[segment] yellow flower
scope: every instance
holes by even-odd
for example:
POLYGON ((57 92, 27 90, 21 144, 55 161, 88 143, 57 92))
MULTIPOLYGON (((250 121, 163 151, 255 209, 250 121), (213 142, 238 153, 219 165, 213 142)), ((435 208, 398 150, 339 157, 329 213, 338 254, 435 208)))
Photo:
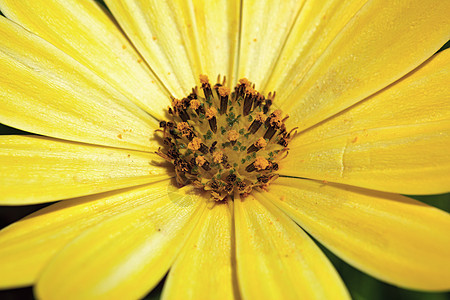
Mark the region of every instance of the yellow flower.
POLYGON ((163 299, 279 299, 348 298, 348 292, 330 262, 303 229, 347 262, 377 278, 402 287, 425 290, 445 290, 450 288, 450 215, 399 194, 431 194, 450 192, 450 90, 450 49, 433 55, 450 37, 450 1, 337 1, 212 1, 106 0, 110 13, 94 2, 85 0, 0 0, 0 10, 9 19, 0 18, 0 122, 42 136, 0 136, 0 180, 2 205, 20 205, 63 200, 5 228, 0 235, 0 287, 8 288, 35 284, 37 296, 43 299, 132 299, 142 297, 169 272, 163 291, 163 299), (173 181, 173 174, 155 153, 160 145, 153 138, 172 96, 179 99, 188 95, 200 74, 226 75, 230 84, 245 76, 262 92, 277 91, 274 105, 290 115, 287 124, 301 133, 289 144, 289 155, 279 164, 279 177, 264 190, 211 206, 206 195, 190 185, 180 188, 173 181))

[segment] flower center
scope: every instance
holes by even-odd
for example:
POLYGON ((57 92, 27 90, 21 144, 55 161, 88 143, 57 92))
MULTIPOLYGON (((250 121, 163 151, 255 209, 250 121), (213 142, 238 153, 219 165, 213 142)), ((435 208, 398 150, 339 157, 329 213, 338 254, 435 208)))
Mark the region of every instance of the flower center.
POLYGON ((228 197, 233 198, 237 194, 248 195, 255 187, 266 188, 268 184, 278 177, 277 171, 279 167, 278 162, 287 155, 287 147, 290 140, 292 131, 287 131, 284 123, 288 116, 283 118, 280 110, 270 110, 276 93, 269 93, 267 98, 254 89, 255 85, 244 78, 240 79, 233 92, 226 85, 225 77, 220 83, 220 75, 217 82, 212 88, 207 76, 200 74, 201 92, 196 86, 188 96, 180 100, 172 98, 172 106, 168 110, 171 121, 161 121, 160 125, 163 136, 163 147, 158 150, 159 155, 174 165, 178 184, 183 185, 192 184, 197 188, 209 191, 213 200, 220 201, 228 197))

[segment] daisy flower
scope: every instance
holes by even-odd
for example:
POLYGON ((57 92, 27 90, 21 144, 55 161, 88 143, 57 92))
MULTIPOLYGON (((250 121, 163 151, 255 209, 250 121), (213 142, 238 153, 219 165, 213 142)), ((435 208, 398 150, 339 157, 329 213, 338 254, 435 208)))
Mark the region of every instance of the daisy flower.
POLYGON ((423 195, 450 192, 450 93, 449 89, 450 49, 433 55, 450 37, 449 1, 306 0, 278 1, 213 1, 105 0, 107 8, 91 0, 0 0, 0 37, 0 122, 38 135, 0 137, 0 205, 23 205, 59 201, 5 228, 0 233, 0 287, 7 288, 34 285, 38 299, 136 299, 144 296, 168 273, 162 295, 164 299, 345 299, 350 296, 334 267, 306 232, 347 262, 378 279, 405 288, 435 291, 450 289, 450 219, 449 214, 399 194, 423 195))

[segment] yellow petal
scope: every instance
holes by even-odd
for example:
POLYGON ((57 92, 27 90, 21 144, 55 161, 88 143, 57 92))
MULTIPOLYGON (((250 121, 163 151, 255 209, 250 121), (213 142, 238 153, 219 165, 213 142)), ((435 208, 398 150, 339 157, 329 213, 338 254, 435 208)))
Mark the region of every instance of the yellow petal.
POLYGON ((108 14, 94 1, 82 1, 68 0, 64 1, 48 0, 26 0, 22 1, 6 0, 0 0, 0 9, 7 17, 48 41, 84 65, 118 90, 131 100, 157 118, 162 117, 162 109, 166 107, 169 102, 169 97, 167 91, 160 87, 156 78, 151 72, 142 59, 108 14))
POLYGON ((212 209, 207 209, 198 223, 191 236, 172 267, 170 271, 163 290, 162 299, 235 299, 236 287, 233 287, 233 276, 232 269, 234 264, 232 254, 232 202, 215 205, 212 209))
POLYGON ((166 1, 153 0, 149 1, 145 0, 105 0, 106 4, 131 41, 158 77, 175 97, 185 97, 195 85, 198 74, 194 74, 193 63, 190 58, 186 43, 187 37, 183 36, 181 28, 182 22, 181 12, 177 10, 173 3, 166 1))
POLYGON ((294 84, 297 88, 291 93, 285 95, 283 86, 278 87, 278 94, 283 94, 282 98, 288 100, 280 106, 291 115, 290 122, 302 129, 309 127, 337 113, 382 89, 415 68, 437 51, 450 37, 450 20, 447 15, 450 10, 450 2, 438 0, 432 1, 417 1, 413 0, 388 2, 379 0, 369 2, 360 9, 335 38, 300 82, 287 81, 287 84, 294 84))
POLYGON ((162 160, 155 154, 126 150, 93 146, 34 136, 0 136, 0 184, 1 188, 0 201, 1 205, 20 205, 47 202, 98 193, 152 182, 169 178, 168 170, 161 165, 162 160))
POLYGON ((333 184, 323 184, 313 181, 288 178, 279 178, 264 195, 284 211, 309 233, 347 262, 377 278, 402 287, 425 290, 449 290, 450 284, 450 236, 448 233, 450 226, 450 217, 448 213, 403 196, 355 188, 333 184))
POLYGON ((339 136, 291 149, 292 155, 281 164, 281 174, 343 183, 378 190, 406 194, 427 194, 444 193, 450 191, 450 153, 448 149, 450 142, 450 120, 446 120, 415 125, 407 125, 370 129, 352 132, 352 136, 339 136))
POLYGON ((186 190, 177 189, 164 197, 145 203, 105 221, 86 231, 70 243, 54 257, 40 275, 36 288, 36 293, 39 298, 46 299, 137 299, 142 297, 157 284, 167 271, 198 220, 200 215, 203 210, 205 201, 202 197, 186 190))
POLYGON ((257 200, 264 201, 264 206, 251 196, 235 201, 236 251, 238 282, 243 299, 345 299, 349 298, 345 287, 332 265, 321 251, 305 233, 281 211, 264 199, 263 195, 256 193, 257 200))
POLYGON ((0 77, 0 122, 27 131, 59 138, 96 144, 141 150, 149 150, 149 140, 158 124, 154 119, 135 105, 93 73, 55 47, 17 25, 2 17, 0 17, 0 64, 1 68, 0 77))
POLYGON ((30 285, 36 281, 38 275, 51 258, 70 241, 87 229, 113 216, 166 195, 168 187, 172 183, 168 180, 138 188, 133 188, 75 199, 60 202, 38 211, 0 231, 0 288, 9 288, 30 285))
POLYGON ((292 142, 290 154, 282 165, 281 174, 325 180, 360 186, 373 189, 408 194, 426 194, 443 193, 450 190, 450 154, 447 150, 450 143, 450 92, 448 85, 450 70, 450 51, 447 50, 432 58, 415 71, 396 83, 340 114, 302 133, 292 142))
POLYGON ((194 75, 205 74, 209 75, 211 80, 215 80, 218 75, 226 76, 228 84, 234 85, 236 68, 240 20, 240 1, 236 0, 217 0, 215 1, 203 0, 188 1, 184 0, 170 1, 174 12, 175 17, 180 24, 179 29, 183 38, 191 63, 193 69, 194 75))
POLYGON ((269 0, 251 0, 242 2, 241 31, 240 48, 238 68, 238 78, 247 77, 250 81, 255 82, 257 87, 264 87, 276 63, 286 39, 298 15, 304 4, 305 0, 287 0, 283 1, 269 0))
POLYGON ((355 14, 368 0, 340 1, 342 0, 311 0, 306 2, 299 14, 279 57, 274 69, 269 75, 270 79, 267 85, 264 89, 266 93, 272 91, 279 91, 276 102, 276 104, 280 104, 290 101, 295 101, 295 99, 285 97, 292 93, 297 87, 296 83, 300 82, 328 46, 342 29, 355 14))
POLYGON ((448 83, 450 72, 450 50, 445 50, 435 55, 413 71, 388 87, 355 105, 343 112, 301 133, 294 141, 296 145, 313 143, 331 137, 348 134, 354 131, 373 128, 426 123, 450 119, 450 90, 448 83))

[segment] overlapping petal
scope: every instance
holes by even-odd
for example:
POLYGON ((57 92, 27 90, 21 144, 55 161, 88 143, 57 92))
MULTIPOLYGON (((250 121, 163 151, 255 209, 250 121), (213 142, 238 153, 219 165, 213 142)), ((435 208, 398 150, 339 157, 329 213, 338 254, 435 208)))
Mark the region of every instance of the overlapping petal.
POLYGON ((232 214, 233 202, 229 201, 230 202, 218 204, 205 211, 187 243, 176 260, 170 271, 163 290, 162 299, 239 299, 233 268, 235 268, 234 254, 233 233, 232 214))
POLYGON ((450 51, 446 50, 432 58, 406 77, 380 92, 340 114, 300 134, 292 143, 290 154, 283 164, 281 174, 344 183, 379 190, 408 194, 427 194, 450 192, 450 153, 447 149, 450 142, 450 90, 447 83, 450 77, 450 51))
POLYGON ((211 1, 105 0, 116 21, 96 1, 54 0, 0 0, 0 7, 5 15, 32 32, 0 17, 0 122, 28 131, 53 137, 0 137, 0 181, 3 204, 35 203, 84 196, 54 204, 0 231, 0 287, 14 287, 37 283, 36 296, 47 299, 82 299, 141 298, 157 284, 173 263, 163 294, 164 299, 241 298, 249 299, 348 298, 348 292, 331 264, 315 244, 290 218, 349 263, 380 279, 407 288, 449 290, 450 215, 408 198, 384 192, 423 194, 449 192, 450 100, 449 96, 450 50, 439 54, 397 82, 391 84, 427 60, 450 36, 449 2, 403 0, 387 4, 382 0, 328 1, 211 1), (189 93, 200 73, 226 75, 233 83, 236 74, 256 82, 266 92, 276 89, 280 106, 291 116, 289 121, 302 132, 290 145, 290 156, 280 164, 280 174, 324 180, 318 181, 281 177, 269 187, 269 193, 258 191, 247 197, 206 207, 206 198, 191 187, 180 188, 167 180, 170 175, 159 163, 152 138, 170 95, 182 97, 189 93), (374 189, 368 190, 327 181, 374 189))
POLYGON ((135 103, 158 119, 162 117, 162 111, 169 102, 169 96, 145 63, 116 24, 100 5, 94 1, 58 0, 26 0, 22 1, 2 0, 0 4, 0 10, 10 19, 20 24, 57 47, 81 63, 114 87, 135 103))
POLYGON ((282 1, 270 0, 258 1, 251 0, 247 1, 242 1, 242 18, 238 68, 238 78, 246 77, 251 81, 256 83, 258 88, 264 87, 278 60, 280 52, 292 28, 294 23, 306 1, 302 0, 290 0, 282 1))
MULTIPOLYGON (((450 21, 447 13, 450 9, 450 2, 437 0, 433 1, 417 1, 413 0, 403 1, 387 2, 380 0, 374 0, 366 3, 343 28, 333 40, 305 75, 302 75, 298 82, 288 78, 279 86, 271 86, 277 90, 278 94, 282 94, 280 106, 291 115, 289 123, 302 129, 310 127, 360 101, 390 84, 414 69, 436 52, 450 37, 450 21), (295 90, 288 94, 284 90, 292 90, 289 85, 295 85, 295 90)), ((302 66, 295 66, 297 70, 302 66)))
POLYGON ((450 288, 450 237, 448 233, 450 226, 450 215, 440 210, 404 196, 361 189, 345 186, 291 178, 279 178, 263 196, 282 209, 304 229, 339 256, 354 266, 375 277, 402 287, 426 290, 445 290, 450 288))
POLYGON ((124 212, 167 195, 167 188, 170 182, 166 180, 161 182, 136 188, 132 188, 59 202, 34 213, 0 231, 0 263, 1 267, 0 278, 0 287, 4 288, 30 285, 36 282, 38 275, 52 257, 70 241, 89 228, 113 216, 124 212))
POLYGON ((171 176, 163 164, 163 160, 155 154, 126 150, 93 146, 35 136, 0 136, 0 184, 1 188, 0 203, 4 205, 18 205, 48 202, 103 192, 152 182, 168 178, 171 176))
POLYGON ((276 103, 280 104, 285 102, 294 101, 286 96, 291 94, 297 87, 296 83, 300 82, 342 29, 368 0, 345 1, 335 0, 310 0, 305 2, 304 6, 300 12, 281 52, 275 67, 273 71, 268 74, 268 84, 262 88, 266 93, 272 91, 279 91, 276 103))
POLYGON ((117 25, 101 6, 93 1, 61 1, 57 0, 45 1, 37 1, 33 0, 21 1, 1 0, 0 9, 6 16, 54 45, 87 67, 122 93, 129 99, 158 119, 162 117, 162 110, 166 107, 169 100, 169 95, 122 32, 117 25))
POLYGON ((149 201, 109 219, 86 231, 70 243, 52 259, 43 271, 37 282, 36 291, 38 297, 48 299, 134 299, 141 298, 158 283, 167 271, 195 225, 204 209, 205 201, 198 195, 185 189, 177 189, 165 195, 161 198, 149 201))
POLYGON ((216 1, 200 0, 177 0, 170 2, 176 19, 179 24, 179 29, 195 75, 206 74, 210 76, 213 81, 217 75, 227 76, 227 83, 233 85, 235 82, 235 78, 237 59, 237 50, 239 37, 240 17, 240 1, 236 0, 220 0, 216 1))
MULTIPOLYGON (((291 220, 278 209, 266 201, 263 205, 251 196, 244 199, 235 201, 236 254, 237 264, 237 273, 239 286, 243 299, 345 299, 349 298, 345 287, 332 265, 321 251, 307 235, 291 220)), ((257 198, 263 200, 262 195, 256 195, 257 198)))
POLYGON ((153 0, 149 1, 139 0, 106 0, 105 2, 119 24, 132 42, 158 77, 165 85, 172 95, 178 98, 183 97, 190 93, 190 89, 195 86, 198 74, 194 74, 194 61, 191 61, 192 57, 186 46, 190 42, 187 36, 182 36, 186 30, 182 29, 183 21, 182 11, 178 9, 175 2, 153 0))
POLYGON ((158 124, 153 118, 138 107, 85 67, 52 45, 1 16, 0 21, 0 63, 2 70, 0 74, 0 122, 24 130, 52 137, 101 145, 140 150, 152 150, 149 140, 158 124))

